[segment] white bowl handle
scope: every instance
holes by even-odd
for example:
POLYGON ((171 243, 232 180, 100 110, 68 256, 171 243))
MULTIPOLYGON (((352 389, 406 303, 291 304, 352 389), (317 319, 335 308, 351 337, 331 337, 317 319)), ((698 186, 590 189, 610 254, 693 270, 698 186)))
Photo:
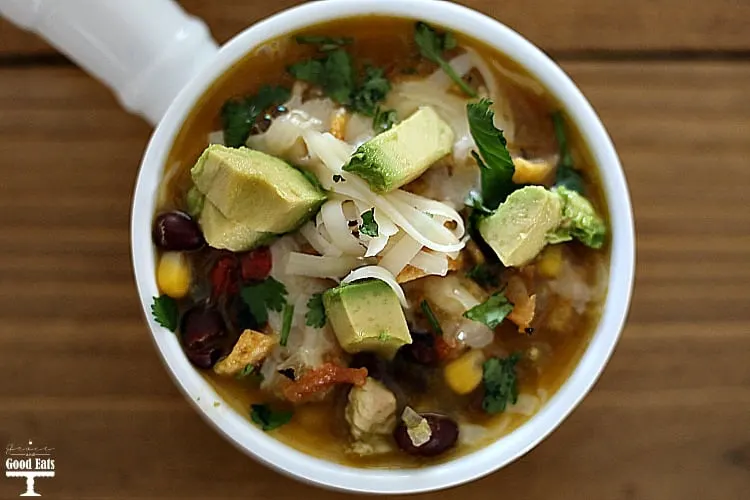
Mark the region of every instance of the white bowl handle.
POLYGON ((215 56, 218 47, 204 23, 195 17, 187 15, 174 0, 0 0, 0 14, 22 27, 37 32, 51 44, 112 89, 122 104, 128 111, 141 115, 155 126, 178 93, 191 78, 215 56))

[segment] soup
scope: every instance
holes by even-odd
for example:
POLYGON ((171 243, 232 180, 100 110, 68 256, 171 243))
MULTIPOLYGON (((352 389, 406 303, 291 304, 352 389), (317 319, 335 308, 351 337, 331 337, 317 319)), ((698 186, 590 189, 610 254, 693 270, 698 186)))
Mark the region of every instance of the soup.
POLYGON ((157 280, 161 294, 151 307, 156 320, 179 336, 187 357, 224 398, 252 424, 301 451, 336 462, 363 467, 415 467, 465 454, 512 431, 540 409, 568 376, 586 347, 601 312, 608 274, 607 210, 594 166, 581 140, 547 91, 521 68, 496 51, 464 35, 402 18, 365 17, 321 25, 266 43, 242 59, 203 95, 173 143, 159 194, 153 234, 158 255, 157 280))

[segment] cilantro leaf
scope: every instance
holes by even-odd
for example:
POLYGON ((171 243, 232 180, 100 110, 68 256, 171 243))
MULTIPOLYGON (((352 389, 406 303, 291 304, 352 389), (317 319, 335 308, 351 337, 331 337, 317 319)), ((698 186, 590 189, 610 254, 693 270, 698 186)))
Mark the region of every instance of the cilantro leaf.
POLYGON ((225 102, 221 111, 221 117, 224 133, 224 143, 230 147, 239 147, 244 145, 251 132, 253 126, 263 111, 272 106, 281 104, 289 100, 290 92, 287 88, 280 86, 266 86, 262 87, 255 96, 238 99, 231 99, 225 102))
POLYGON ((442 70, 459 86, 464 93, 473 98, 477 97, 477 92, 473 89, 457 74, 453 68, 443 57, 443 51, 450 50, 457 46, 455 38, 449 31, 443 34, 438 33, 434 28, 423 22, 418 22, 415 27, 415 31, 414 38, 422 56, 426 59, 439 65, 442 70))
POLYGON ((253 404, 251 407, 251 420, 263 430, 266 431, 271 431, 288 423, 291 419, 293 415, 293 411, 274 411, 270 406, 263 404, 253 404))
POLYGON ((305 81, 322 88, 326 95, 343 105, 351 105, 352 96, 355 86, 354 70, 351 57, 345 50, 338 48, 328 52, 321 58, 302 61, 288 67, 289 73, 298 80, 305 81))
POLYGON ((264 378, 262 374, 254 364, 248 364, 234 377, 239 380, 246 380, 244 379, 255 381, 262 382, 264 378))
POLYGON ((323 293, 317 293, 312 295, 307 304, 308 310, 306 314, 306 325, 316 328, 321 328, 326 325, 327 318, 323 302, 323 293))
POLYGON ((486 361, 483 365, 483 382, 485 393, 482 403, 482 407, 487 413, 494 414, 500 413, 506 410, 508 404, 515 404, 518 399, 518 390, 517 375, 514 367, 521 357, 518 353, 513 353, 508 358, 504 359, 493 357, 486 361))
POLYGON ((177 304, 173 298, 166 295, 162 295, 158 297, 153 297, 153 302, 151 308, 152 315, 155 321, 162 326, 173 332, 177 329, 179 321, 179 312, 177 304))
POLYGON ((505 296, 503 290, 494 294, 484 302, 466 311, 463 316, 474 321, 483 323, 493 330, 498 325, 504 320, 506 316, 512 312, 514 306, 505 296))
POLYGON ((434 333, 440 336, 444 335, 440 324, 437 319, 429 304, 425 299, 419 304, 428 321, 434 333))
POLYGON ((279 344, 286 347, 291 329, 294 312, 294 305, 288 303, 284 306, 283 315, 283 320, 282 327, 279 344))
POLYGON ((356 88, 352 96, 352 110, 368 116, 375 116, 378 110, 378 103, 384 100, 391 89, 391 84, 385 76, 382 68, 367 66, 365 70, 364 78, 360 85, 356 88))
POLYGON ((354 40, 350 37, 332 37, 316 35, 302 35, 295 37, 295 41, 299 44, 304 45, 317 45, 319 50, 324 51, 324 52, 334 50, 345 45, 350 45, 354 40))
POLYGON ((286 299, 287 291, 285 286, 272 277, 269 277, 260 283, 244 286, 241 291, 241 296, 243 300, 248 306, 252 314, 260 325, 265 324, 268 320, 268 310, 281 311, 286 304, 286 299))
POLYGON ((466 273, 467 276, 481 286, 487 288, 497 287, 499 283, 499 275, 502 270, 502 266, 497 264, 482 263, 475 266, 466 273))
POLYGON ((561 111, 557 111, 552 115, 552 119, 555 133, 559 147, 559 159, 557 167, 556 180, 556 185, 565 187, 580 194, 584 194, 584 185, 582 175, 574 166, 572 156, 569 147, 565 127, 565 121, 561 111))
POLYGON ((376 109, 375 114, 373 120, 373 127, 376 133, 384 132, 391 129, 397 120, 397 115, 396 111, 392 109, 388 110, 383 110, 378 106, 376 109))
POLYGON ((361 214, 362 222, 359 229, 361 233, 371 237, 377 237, 379 233, 379 228, 377 223, 374 218, 374 208, 373 208, 361 214))
POLYGON ((470 130, 481 156, 474 151, 472 153, 480 167, 482 198, 485 206, 492 210, 496 209, 510 193, 517 189, 518 185, 514 184, 512 180, 515 169, 502 131, 496 128, 494 124, 494 112, 491 108, 493 102, 488 99, 483 99, 479 102, 467 104, 467 111, 470 130))

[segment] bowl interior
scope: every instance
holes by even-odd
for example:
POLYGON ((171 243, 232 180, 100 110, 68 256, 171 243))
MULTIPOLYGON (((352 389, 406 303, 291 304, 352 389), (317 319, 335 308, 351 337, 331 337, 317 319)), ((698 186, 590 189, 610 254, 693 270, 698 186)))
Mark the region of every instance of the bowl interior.
POLYGON ((519 35, 495 20, 453 3, 430 0, 358 0, 329 0, 309 3, 281 13, 251 27, 226 44, 212 63, 186 86, 172 104, 153 135, 142 163, 134 197, 131 226, 133 264, 142 307, 158 350, 176 384, 205 418, 237 447, 274 469, 317 485, 354 492, 387 494, 425 492, 468 482, 502 467, 531 449, 559 425, 591 388, 611 355, 627 314, 632 286, 634 265, 634 235, 631 207, 625 179, 617 155, 606 131, 590 105, 565 73, 541 51, 519 35), (222 399, 186 359, 175 335, 155 323, 150 314, 151 299, 158 294, 155 279, 155 258, 150 235, 156 195, 164 163, 176 135, 195 103, 217 78, 252 49, 266 41, 322 22, 367 14, 389 15, 425 21, 467 34, 495 48, 522 66, 556 98, 580 132, 600 172, 600 177, 608 202, 612 239, 608 293, 601 319, 580 362, 568 379, 538 413, 513 432, 484 448, 449 462, 418 469, 401 470, 355 469, 308 456, 280 442, 256 428, 227 404, 213 405, 222 399))

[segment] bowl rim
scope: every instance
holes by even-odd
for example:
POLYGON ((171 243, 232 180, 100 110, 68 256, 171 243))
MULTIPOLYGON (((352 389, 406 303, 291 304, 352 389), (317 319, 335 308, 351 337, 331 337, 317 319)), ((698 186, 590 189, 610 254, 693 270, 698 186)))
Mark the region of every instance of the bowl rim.
POLYGON ((531 42, 498 21, 466 7, 450 2, 430 0, 327 0, 304 4, 276 14, 246 29, 224 45, 213 60, 182 89, 158 125, 149 142, 138 174, 131 214, 131 244, 133 266, 142 309, 158 351, 173 380, 202 417, 239 449, 277 471, 315 485, 355 493, 398 494, 434 491, 475 480, 499 469, 523 455, 544 439, 573 411, 597 380, 614 350, 627 316, 632 291, 635 263, 635 241, 632 211, 625 176, 611 140, 592 107, 564 71, 531 42), (150 315, 151 299, 158 294, 155 279, 155 254, 150 236, 157 191, 166 159, 176 136, 193 107, 212 84, 253 48, 271 39, 328 21, 371 14, 421 20, 466 34, 493 47, 524 68, 554 96, 577 127, 593 155, 607 199, 612 236, 608 292, 601 318, 587 348, 571 375, 537 413, 511 433, 480 449, 447 462, 416 469, 363 469, 341 465, 305 454, 261 431, 227 404, 214 405, 221 397, 192 366, 184 355, 176 335, 157 324, 150 315))

